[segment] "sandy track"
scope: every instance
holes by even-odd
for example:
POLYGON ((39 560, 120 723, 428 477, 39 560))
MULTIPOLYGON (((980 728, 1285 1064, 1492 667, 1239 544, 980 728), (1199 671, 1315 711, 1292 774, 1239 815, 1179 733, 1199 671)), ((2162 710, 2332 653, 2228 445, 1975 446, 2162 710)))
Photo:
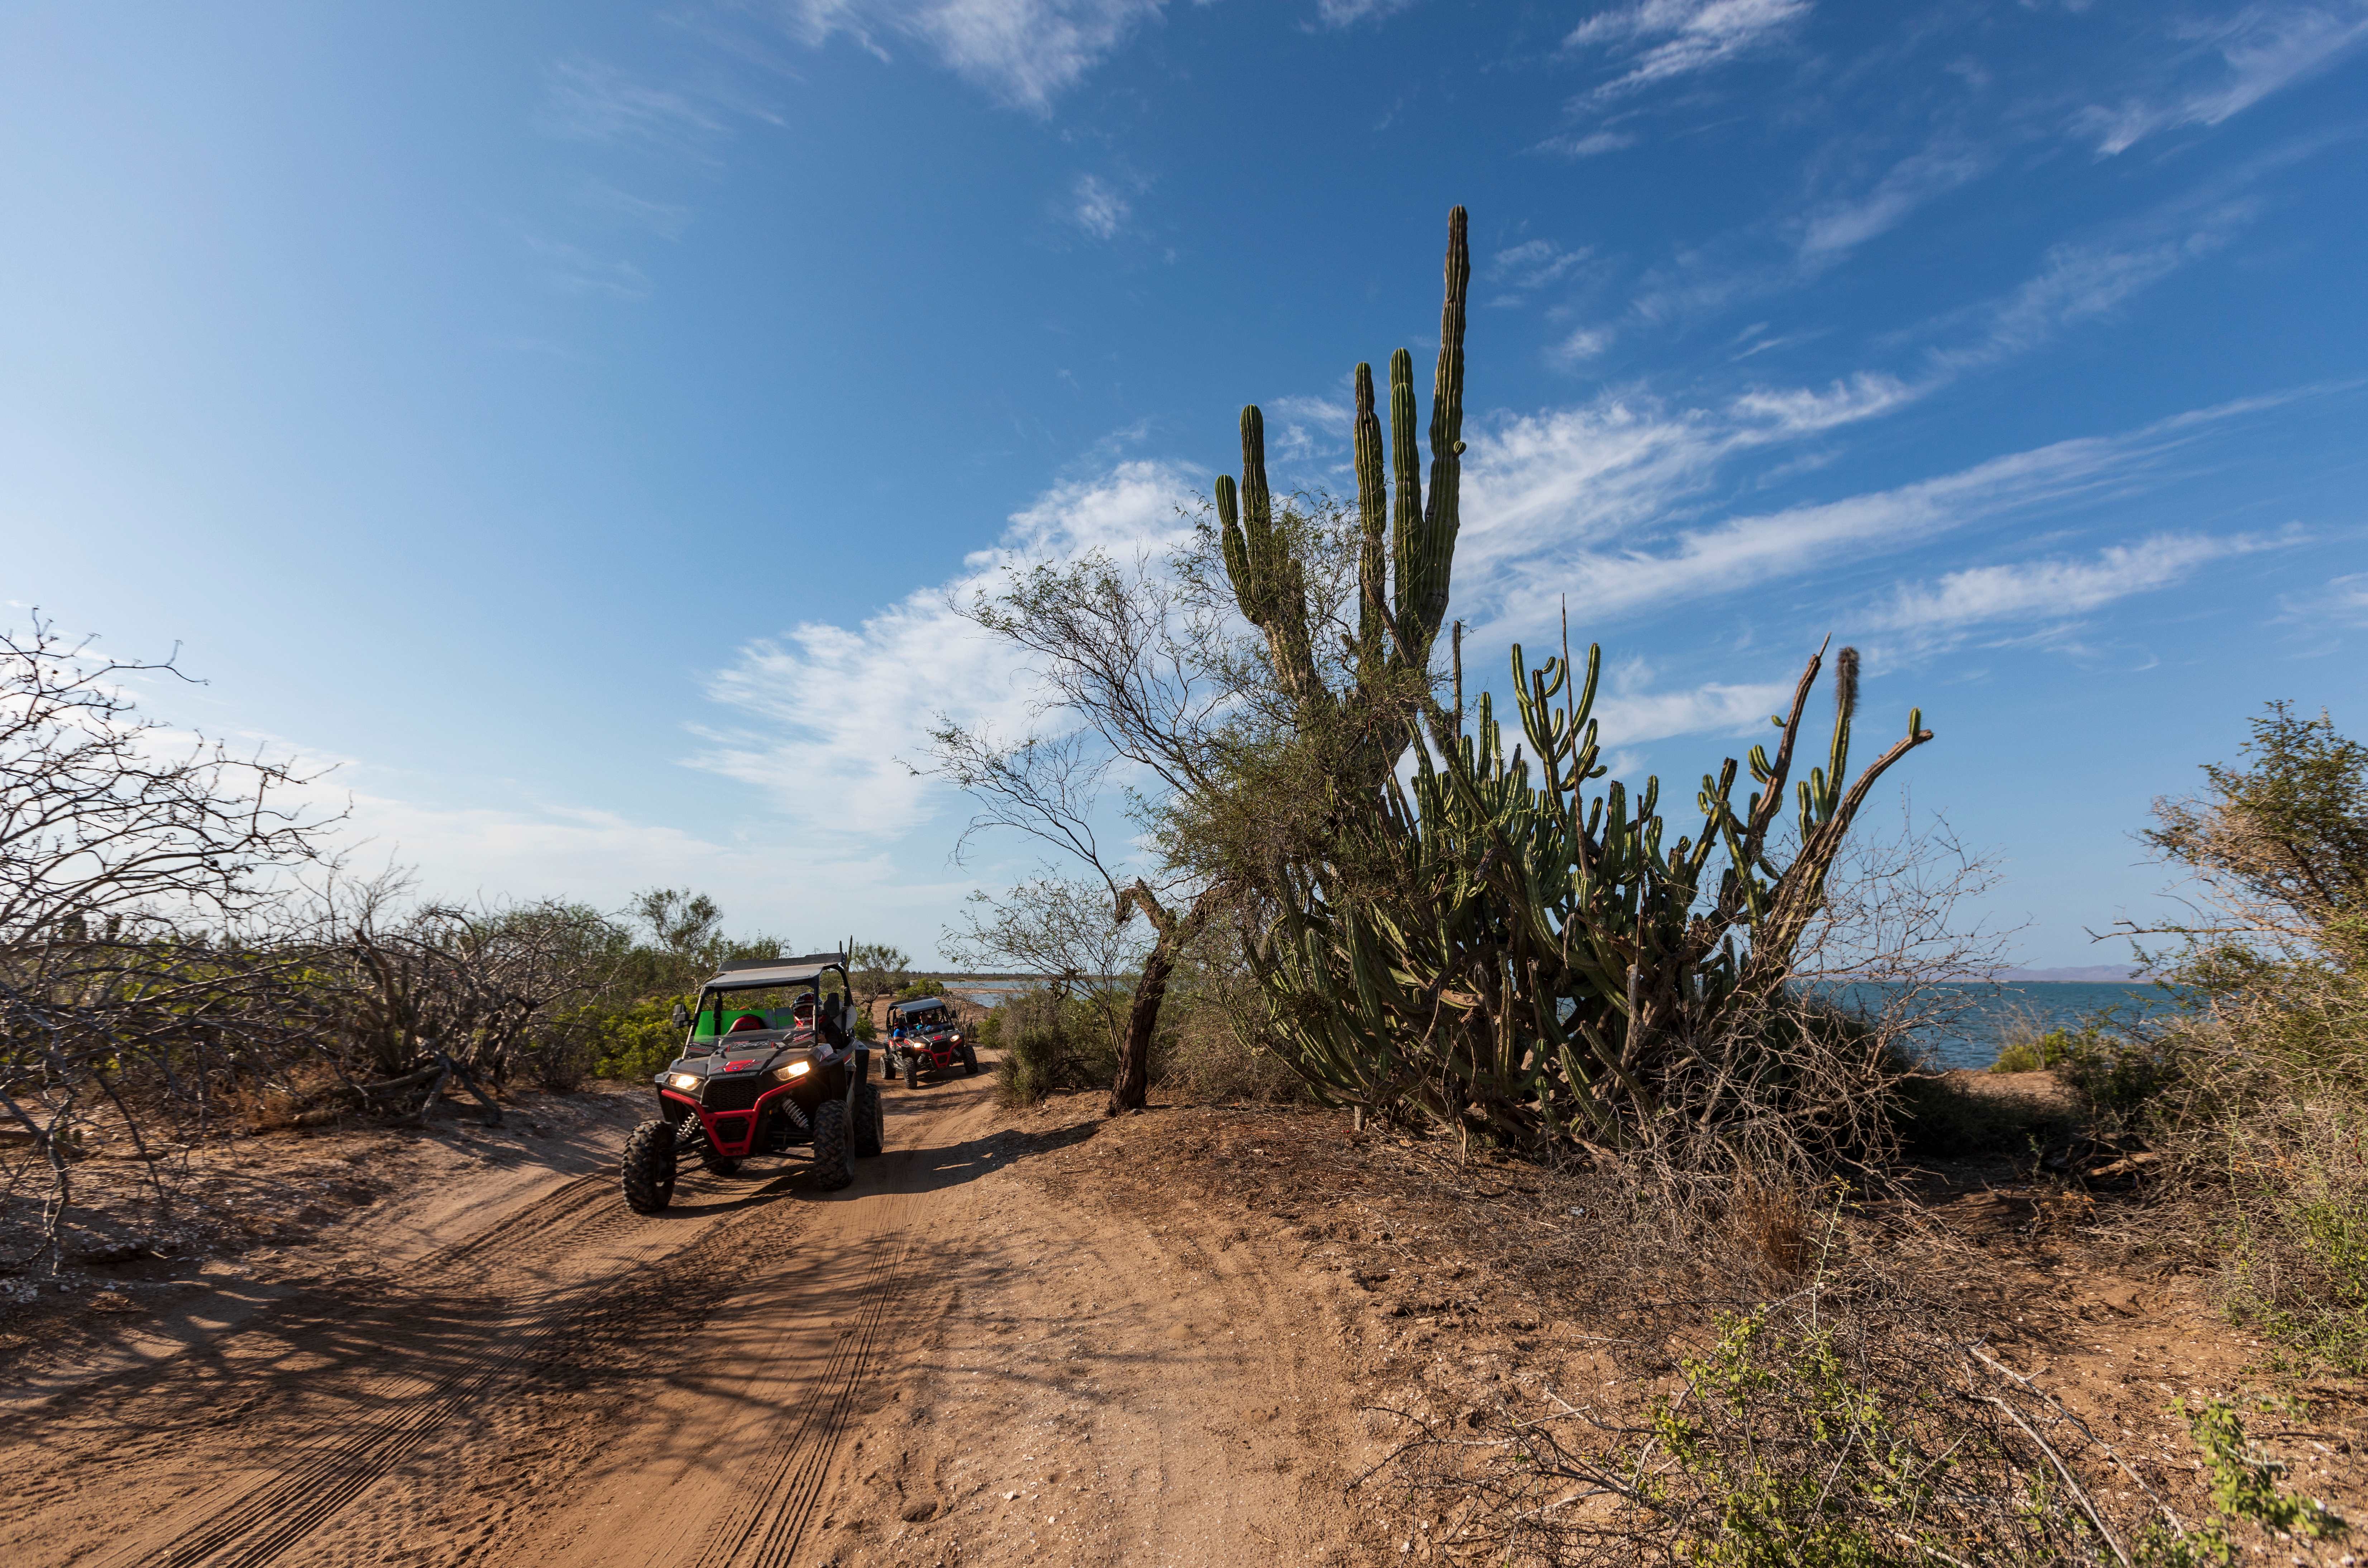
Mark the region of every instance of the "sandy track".
POLYGON ((1292 1288, 1213 1238, 1100 1217, 1012 1169, 1092 1132, 1090 1123, 1048 1140, 997 1130, 984 1078, 888 1091, 890 1149, 841 1194, 816 1192, 800 1162, 728 1179, 689 1174, 666 1215, 632 1215, 607 1174, 576 1177, 410 1267, 394 1290, 308 1292, 170 1365, 96 1381, 11 1429, 0 1455, 19 1489, 0 1501, 0 1561, 34 1565, 470 1563, 732 1568, 813 1563, 1257 1562, 1305 1560, 1332 1536, 1339 1380, 1292 1288))

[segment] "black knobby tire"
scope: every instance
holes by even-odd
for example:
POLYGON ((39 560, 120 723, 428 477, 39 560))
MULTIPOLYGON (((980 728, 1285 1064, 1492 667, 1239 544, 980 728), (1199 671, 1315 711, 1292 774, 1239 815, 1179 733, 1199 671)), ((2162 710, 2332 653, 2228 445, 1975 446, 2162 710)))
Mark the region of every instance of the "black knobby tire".
POLYGON ((836 1098, 825 1101, 817 1108, 813 1125, 813 1163, 817 1184, 827 1191, 846 1187, 853 1181, 852 1140, 847 1101, 836 1098))
POLYGON ((875 1085, 865 1083, 859 1087, 854 1129, 854 1153, 860 1157, 877 1156, 882 1153, 884 1145, 884 1108, 880 1088, 875 1085))
POLYGON ((908 1060, 905 1066, 905 1077, 908 1089, 916 1090, 922 1087, 923 1059, 914 1058, 908 1060))
POLYGON ((655 1213, 669 1206, 676 1181, 677 1159, 676 1131, 671 1123, 658 1119, 643 1122, 630 1134, 622 1153, 621 1176, 624 1195, 630 1207, 639 1213, 655 1213))
POLYGON ((963 1070, 966 1075, 975 1075, 979 1071, 979 1064, 973 1047, 966 1041, 961 1048, 961 1055, 963 1070))

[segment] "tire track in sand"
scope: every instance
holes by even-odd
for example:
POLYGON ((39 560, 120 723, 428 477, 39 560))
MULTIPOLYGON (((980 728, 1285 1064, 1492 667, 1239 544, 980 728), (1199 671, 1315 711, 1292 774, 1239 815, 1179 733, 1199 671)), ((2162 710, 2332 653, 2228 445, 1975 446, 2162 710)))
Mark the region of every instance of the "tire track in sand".
MULTIPOLYGON (((877 1364, 880 1346, 902 1338, 904 1305, 913 1278, 912 1260, 925 1249, 927 1224, 915 1222, 935 1207, 910 1191, 890 1195, 872 1229, 896 1238, 878 1250, 856 1291, 850 1312, 794 1421, 785 1421, 765 1450, 746 1462, 732 1493, 756 1493, 754 1507, 718 1514, 688 1562, 688 1568, 789 1568, 822 1496, 857 1397, 877 1364)), ((976 1094, 927 1123, 930 1134, 960 1138, 967 1128, 985 1119, 985 1102, 976 1094)), ((928 1151, 903 1150, 910 1159, 928 1151)))
MULTIPOLYGON (((429 1281, 483 1285, 502 1275, 529 1274, 543 1262, 620 1242, 629 1244, 600 1258, 601 1271, 542 1290, 495 1328, 495 1337, 472 1347, 422 1388, 404 1388, 416 1376, 398 1372, 367 1378, 351 1395, 356 1403, 378 1399, 394 1408, 389 1415, 341 1428, 301 1449, 297 1458, 228 1496, 208 1502, 205 1514, 160 1547, 142 1542, 105 1561, 108 1568, 255 1568, 273 1562, 363 1494, 511 1371, 525 1371, 564 1327, 603 1294, 618 1288, 632 1269, 681 1233, 678 1227, 631 1212, 616 1195, 611 1176, 582 1176, 428 1260, 429 1281)), ((734 1223, 735 1214, 679 1238, 687 1244, 734 1223)), ((400 1301, 370 1315, 392 1324, 405 1314, 400 1301)), ((416 1302, 426 1289, 416 1286, 405 1296, 416 1302)))
POLYGON ((906 1237, 880 1250, 857 1293, 853 1322, 840 1330, 831 1353, 816 1378, 817 1393, 803 1403, 795 1423, 786 1423, 766 1451, 749 1463, 734 1491, 755 1490, 760 1497, 754 1508, 736 1518, 725 1515, 712 1525, 692 1562, 696 1568, 786 1568, 810 1518, 835 1454, 852 1402, 872 1363, 884 1326, 895 1316, 910 1278, 906 1266, 916 1247, 906 1237))

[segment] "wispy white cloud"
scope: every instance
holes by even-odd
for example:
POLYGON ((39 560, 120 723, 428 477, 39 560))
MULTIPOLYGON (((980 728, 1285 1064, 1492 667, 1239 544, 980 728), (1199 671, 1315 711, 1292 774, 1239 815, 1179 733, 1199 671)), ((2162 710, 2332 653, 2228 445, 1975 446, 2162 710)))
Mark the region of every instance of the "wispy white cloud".
POLYGON ((2282 619, 2308 625, 2368 629, 2368 572, 2338 575, 2315 587, 2280 597, 2282 619))
POLYGON ((1956 472, 1890 489, 1693 525, 1732 457, 1802 432, 1783 421, 1757 423, 1701 410, 1679 415, 1611 400, 1591 407, 1510 422, 1482 435, 1467 457, 1463 535, 1459 541, 1457 592, 1475 620, 1508 636, 1546 625, 1562 597, 1594 619, 1668 608, 1835 565, 1906 550, 1977 522, 2092 501, 2142 486, 2168 457, 2214 426, 2266 406, 2256 401, 2194 412, 2117 436, 2082 438, 2004 456, 1956 472))
POLYGON ((598 257, 575 245, 529 235, 526 238, 529 247, 546 263, 549 281, 563 292, 631 301, 644 299, 652 292, 649 277, 631 262, 598 257))
POLYGON ((1952 370, 1990 364, 2038 348, 2067 326, 2108 315, 2127 300, 2225 245, 2248 212, 2232 208, 2203 225, 2174 237, 2134 244, 2062 244, 2050 249, 2039 272, 2009 294, 1982 309, 1978 331, 1970 341, 1935 350, 1934 364, 1952 370))
POLYGON ((1606 738, 1625 746, 1683 735, 1766 728, 1768 714, 1790 701, 1793 680, 1740 683, 1709 682, 1690 688, 1651 689, 1652 668, 1639 660, 1608 671, 1593 711, 1606 738))
POLYGON ((1591 246, 1569 251, 1547 238, 1532 238, 1497 252, 1490 261, 1484 277, 1502 290, 1498 302, 1507 302, 1565 278, 1591 256, 1591 246))
POLYGON ((1565 369, 1571 369, 1600 357, 1611 344, 1615 335, 1611 328, 1581 326, 1570 331, 1549 349, 1548 358, 1554 363, 1565 369))
POLYGON ((2174 67, 2197 81, 2148 97, 2130 97, 2115 107, 2090 106, 2078 118, 2078 128, 2093 137, 2101 154, 2116 155, 2147 136, 2181 126, 2216 126, 2280 90, 2324 71, 2368 40, 2368 0, 2321 0, 2299 4, 2263 0, 2224 18, 2183 24, 2176 30, 2189 46, 2174 67))
POLYGON ((2055 558, 1970 568, 1947 574, 1933 582, 1900 585, 1888 604, 1873 616, 1871 625, 1886 630, 1933 632, 1985 622, 2059 619, 2085 614, 2128 596, 2175 585, 2210 562, 2275 547, 2280 541, 2249 535, 2217 537, 2193 533, 2161 533, 2133 543, 2111 545, 2087 559, 2055 558))
POLYGON ((1158 16, 1165 0, 790 0, 787 15, 791 30, 813 46, 841 33, 885 58, 887 40, 899 37, 917 41, 934 51, 945 65, 1012 106, 1041 113, 1048 111, 1052 101, 1117 49, 1136 27, 1158 16))
POLYGON ((1640 138, 1634 132, 1613 131, 1597 131, 1589 132, 1554 138, 1539 144, 1538 150, 1554 153, 1574 159, 1582 159, 1603 155, 1634 145, 1640 138))
POLYGON ((1600 103, 1668 80, 1707 71, 1777 41, 1810 14, 1810 0, 1642 0, 1639 4, 1606 10, 1586 19, 1565 38, 1565 48, 1574 51, 1602 49, 1626 66, 1622 74, 1588 94, 1588 101, 1600 103))
POLYGON ((1823 392, 1810 388, 1755 389, 1734 399, 1730 411, 1742 421, 1764 423, 1784 436, 1812 434, 1884 415, 1923 395, 1926 387, 1912 386, 1890 375, 1862 371, 1846 381, 1837 381, 1823 392))
POLYGON ((554 62, 547 70, 544 100, 537 120, 547 132, 573 140, 604 142, 643 142, 683 151, 723 131, 726 125, 713 105, 694 95, 645 84, 602 62, 585 56, 554 62))
POLYGON ((1918 207, 1979 176, 1990 165, 1987 157, 1968 145, 1953 144, 1926 149, 1898 162, 1868 193, 1828 202, 1813 209, 1803 221, 1800 251, 1805 258, 1827 259, 1858 246, 1896 226, 1918 207))
POLYGON ((1315 396, 1293 394, 1276 399, 1267 405, 1268 412, 1282 418, 1311 424, 1336 433, 1345 434, 1352 427, 1354 408, 1347 402, 1315 396))
POLYGON ((1026 728, 1037 699, 1037 686, 1009 645, 984 634, 951 607, 996 582, 1007 561, 1072 562, 1097 549, 1122 558, 1178 544, 1188 531, 1177 510, 1191 491, 1191 476, 1166 465, 1131 460, 1095 478, 1060 486, 1012 518, 996 548, 974 554, 952 582, 918 590, 852 628, 811 622, 750 643, 708 683, 709 697, 755 722, 748 731, 709 731, 696 766, 757 787, 809 838, 819 842, 905 833, 929 815, 945 787, 911 772, 917 722, 938 711, 1011 733, 1026 728))
POLYGON ((1072 184, 1070 216, 1078 227, 1096 239, 1106 241, 1117 236, 1131 214, 1131 204, 1118 189, 1093 174, 1080 174, 1072 184))
POLYGON ((579 187, 578 199, 581 206, 619 224, 642 229, 668 240, 677 240, 689 225, 693 211, 687 206, 640 198, 599 179, 588 179, 579 187))
POLYGON ((1410 8, 1417 0, 1317 0, 1316 11, 1318 22, 1327 28, 1345 28, 1368 19, 1379 19, 1410 8))

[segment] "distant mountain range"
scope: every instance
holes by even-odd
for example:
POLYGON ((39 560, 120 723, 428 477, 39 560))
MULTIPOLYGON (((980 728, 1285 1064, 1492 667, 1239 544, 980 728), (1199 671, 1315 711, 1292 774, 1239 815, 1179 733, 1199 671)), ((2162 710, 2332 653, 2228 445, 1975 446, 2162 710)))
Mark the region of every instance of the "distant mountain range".
POLYGON ((2032 969, 2010 969, 1998 972, 1997 979, 2009 983, 2123 983, 2135 981, 2139 977, 2135 968, 2126 964, 2099 965, 2032 969))

